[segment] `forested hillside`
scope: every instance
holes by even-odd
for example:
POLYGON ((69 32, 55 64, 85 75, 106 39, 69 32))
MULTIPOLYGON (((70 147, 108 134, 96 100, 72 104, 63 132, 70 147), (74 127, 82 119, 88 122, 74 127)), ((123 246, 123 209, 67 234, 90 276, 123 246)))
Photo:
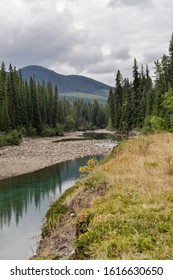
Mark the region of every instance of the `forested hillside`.
POLYGON ((142 64, 140 69, 135 58, 132 73, 132 82, 127 78, 123 78, 119 69, 117 73, 116 78, 115 90, 110 89, 108 101, 109 109, 109 115, 110 117, 109 124, 113 129, 121 131, 128 131, 134 129, 140 129, 144 132, 159 130, 164 130, 173 131, 173 58, 173 34, 169 44, 168 55, 165 55, 160 59, 154 62, 154 82, 152 79, 149 72, 148 66, 144 67, 142 64))
POLYGON ((65 98, 59 98, 58 89, 56 85, 54 89, 51 83, 40 82, 36 82, 34 78, 31 76, 28 82, 22 78, 21 72, 17 72, 15 67, 10 66, 7 72, 3 62, 0 70, 0 131, 4 132, 8 132, 12 130, 18 130, 24 134, 33 136, 36 135, 48 136, 59 135, 63 133, 63 131, 76 130, 81 130, 106 127, 107 121, 107 112, 105 106, 100 105, 97 101, 90 103, 76 99, 73 103, 69 103, 65 98))
POLYGON ((86 101, 90 101, 94 99, 95 99, 103 103, 106 103, 108 95, 109 90, 109 86, 96 80, 79 75, 63 75, 51 70, 44 67, 34 65, 30 65, 22 68, 21 71, 23 79, 29 80, 31 76, 36 80, 42 83, 43 79, 45 83, 51 82, 52 86, 53 87, 58 86, 58 90, 60 97, 64 97, 65 96, 69 101, 73 101, 77 97, 82 99, 86 101))

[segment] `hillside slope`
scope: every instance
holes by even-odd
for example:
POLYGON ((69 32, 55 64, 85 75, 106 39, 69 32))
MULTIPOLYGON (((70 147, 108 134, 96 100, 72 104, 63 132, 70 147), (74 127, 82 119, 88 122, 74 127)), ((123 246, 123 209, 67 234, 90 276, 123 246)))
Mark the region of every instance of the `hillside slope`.
POLYGON ((43 239, 36 257, 45 259, 52 258, 56 259, 60 258, 67 259, 140 259, 173 259, 173 245, 172 241, 173 221, 173 135, 168 133, 147 136, 143 136, 138 139, 130 140, 123 142, 113 150, 111 155, 94 169, 87 179, 77 184, 62 195, 59 200, 53 203, 46 216, 46 222, 43 228, 43 239))
POLYGON ((78 97, 86 99, 98 99, 101 101, 106 101, 110 87, 110 86, 92 79, 83 76, 77 75, 70 75, 66 76, 61 74, 59 74, 49 69, 40 66, 36 66, 34 65, 32 66, 27 66, 21 69, 21 72, 24 79, 29 80, 30 76, 34 76, 36 80, 41 82, 44 80, 46 84, 49 80, 52 83, 53 87, 56 85, 58 86, 58 90, 59 94, 63 96, 67 96, 70 99, 74 99, 72 98, 78 97))

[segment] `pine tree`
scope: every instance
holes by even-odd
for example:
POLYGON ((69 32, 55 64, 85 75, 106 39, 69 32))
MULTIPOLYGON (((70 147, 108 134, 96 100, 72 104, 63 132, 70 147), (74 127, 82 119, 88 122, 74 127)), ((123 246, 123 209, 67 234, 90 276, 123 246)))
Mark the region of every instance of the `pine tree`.
POLYGON ((29 83, 30 88, 31 104, 31 123, 33 127, 34 128, 36 129, 38 134, 40 134, 42 129, 41 119, 40 112, 39 104, 38 99, 38 93, 36 83, 35 81, 31 76, 30 81, 30 85, 29 83))
POLYGON ((11 63, 9 67, 9 72, 7 76, 7 89, 8 103, 9 113, 11 124, 12 129, 14 129, 19 128, 22 124, 22 118, 21 105, 19 93, 19 87, 18 89, 19 82, 19 78, 15 68, 13 70, 11 63))
POLYGON ((140 82, 138 68, 137 61, 135 57, 134 61, 133 72, 133 109, 134 107, 133 116, 133 127, 136 128, 139 122, 139 118, 140 104, 140 94, 139 90, 140 82))
POLYGON ((58 104, 59 100, 58 93, 58 88, 56 84, 54 92, 54 98, 53 105, 54 103, 53 108, 54 106, 53 115, 53 120, 52 122, 54 127, 55 127, 57 122, 58 122, 58 104))
POLYGON ((169 80, 168 78, 170 86, 173 88, 173 32, 171 38, 169 45, 169 80))
POLYGON ((111 87, 109 91, 108 102, 108 107, 110 119, 110 123, 112 128, 115 128, 115 96, 112 90, 112 89, 111 87))
POLYGON ((123 94, 122 85, 122 76, 119 70, 118 69, 116 77, 115 94, 114 92, 115 96, 115 129, 119 130, 120 128, 121 130, 121 125, 120 121, 121 123, 122 107, 123 94))
POLYGON ((0 131, 8 131, 10 126, 10 119, 8 109, 7 91, 6 88, 6 71, 4 62, 2 62, 0 73, 0 131))
POLYGON ((121 125, 121 131, 126 131, 127 133, 130 129, 131 131, 132 123, 133 123, 132 116, 133 111, 132 110, 132 90, 130 84, 129 79, 125 78, 123 82, 123 97, 122 108, 121 125))

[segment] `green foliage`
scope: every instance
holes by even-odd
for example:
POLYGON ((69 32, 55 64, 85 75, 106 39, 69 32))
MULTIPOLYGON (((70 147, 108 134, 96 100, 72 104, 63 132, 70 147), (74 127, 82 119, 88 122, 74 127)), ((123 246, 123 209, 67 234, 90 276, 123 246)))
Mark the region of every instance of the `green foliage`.
POLYGON ((0 133, 0 147, 6 146, 7 144, 6 137, 7 136, 2 133, 0 133))
POLYGON ((16 130, 12 130, 14 131, 10 131, 6 136, 6 141, 8 145, 19 145, 22 141, 22 133, 16 130))
POLYGON ((110 91, 108 99, 109 117, 109 124, 112 128, 122 132, 131 130, 132 129, 140 129, 145 134, 155 131, 161 131, 166 130, 173 131, 173 73, 173 33, 171 39, 169 46, 169 55, 165 55, 159 60, 155 61, 155 79, 154 84, 149 74, 148 66, 146 64, 146 72, 142 64, 140 72, 139 67, 135 58, 134 61, 132 76, 133 78, 130 84, 127 78, 123 80, 118 69, 116 80, 115 91, 110 91))
POLYGON ((148 116, 144 119, 144 123, 142 129, 141 127, 141 132, 144 134, 148 134, 152 132, 151 120, 152 116, 148 116))
POLYGON ((35 128, 31 125, 30 125, 26 127, 26 135, 28 136, 35 137, 37 134, 36 128, 35 128))
POLYGON ((63 218, 65 214, 66 214, 68 210, 66 206, 64 205, 64 201, 66 197, 71 195, 79 186, 79 183, 76 183, 74 186, 68 189, 61 195, 59 199, 51 203, 50 207, 47 212, 46 215, 46 221, 43 226, 42 229, 42 238, 45 238, 50 233, 52 229, 56 229, 56 228, 59 224, 59 223, 63 218))
POLYGON ((163 247, 171 246, 172 211, 164 213, 158 204, 151 206, 151 198, 144 202, 148 205, 149 209, 141 207, 141 203, 140 194, 135 193, 127 194, 122 193, 118 191, 113 193, 111 198, 103 198, 98 201, 88 210, 83 210, 77 218, 77 222, 76 226, 78 235, 75 244, 77 259, 87 260, 85 259, 96 259, 104 253, 104 259, 118 259, 120 260, 130 256, 133 259, 172 259, 171 249, 166 253, 163 247))
POLYGON ((73 131, 75 128, 75 120, 73 116, 71 115, 70 115, 66 117, 65 126, 64 130, 65 128, 65 131, 73 131))
POLYGON ((58 124, 57 122, 55 129, 56 135, 59 136, 63 136, 64 134, 64 126, 62 124, 58 124))
POLYGON ((162 118, 155 116, 153 116, 150 121, 151 121, 151 128, 153 131, 157 131, 157 132, 161 131, 166 130, 166 121, 162 118))
POLYGON ((42 129, 41 136, 45 137, 49 137, 57 135, 56 134, 56 130, 54 128, 50 127, 47 125, 45 125, 42 129))
POLYGON ((22 136, 23 136, 21 132, 22 131, 13 130, 8 133, 0 133, 0 147, 6 146, 9 145, 19 145, 22 141, 22 136))
POLYGON ((97 128, 102 128, 106 127, 108 118, 107 113, 107 108, 96 101, 91 102, 87 102, 80 100, 74 100, 72 104, 64 98, 60 100, 57 87, 53 88, 49 80, 47 84, 43 81, 42 83, 36 81, 34 77, 30 77, 29 81, 24 81, 22 78, 21 71, 17 72, 15 67, 13 68, 10 64, 8 75, 6 71, 4 63, 2 63, 0 71, 0 131, 6 132, 24 127, 27 136, 34 136, 39 135, 46 136, 63 135, 63 131, 83 130, 97 128))

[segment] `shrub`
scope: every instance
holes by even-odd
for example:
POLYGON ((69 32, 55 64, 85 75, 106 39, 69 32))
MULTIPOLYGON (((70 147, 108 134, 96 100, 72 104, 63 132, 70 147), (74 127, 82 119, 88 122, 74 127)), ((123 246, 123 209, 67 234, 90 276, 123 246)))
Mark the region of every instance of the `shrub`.
POLYGON ((16 130, 13 130, 9 132, 6 136, 6 141, 8 145, 19 145, 22 141, 22 133, 16 130))
POLYGON ((75 121, 73 117, 73 116, 70 115, 66 117, 65 130, 66 131, 73 131, 75 128, 75 121))
POLYGON ((26 135, 28 136, 35 137, 37 133, 36 129, 32 127, 34 126, 30 125, 29 125, 26 130, 26 135))
POLYGON ((96 165, 97 163, 96 159, 92 158, 90 159, 89 159, 86 166, 82 166, 79 168, 79 172, 84 174, 85 172, 85 174, 90 172, 96 165))
POLYGON ((41 136, 45 137, 49 137, 57 135, 56 134, 56 133, 55 129, 46 125, 46 126, 43 127, 42 131, 41 136))
POLYGON ((3 146, 7 145, 6 138, 6 137, 2 132, 0 135, 0 147, 4 147, 3 146))
POLYGON ((63 136, 64 134, 64 126, 61 124, 56 124, 55 131, 56 135, 59 136, 63 136))
POLYGON ((151 119, 151 124, 152 130, 157 131, 161 131, 166 130, 166 124, 165 120, 159 117, 155 116, 154 115, 151 119))

